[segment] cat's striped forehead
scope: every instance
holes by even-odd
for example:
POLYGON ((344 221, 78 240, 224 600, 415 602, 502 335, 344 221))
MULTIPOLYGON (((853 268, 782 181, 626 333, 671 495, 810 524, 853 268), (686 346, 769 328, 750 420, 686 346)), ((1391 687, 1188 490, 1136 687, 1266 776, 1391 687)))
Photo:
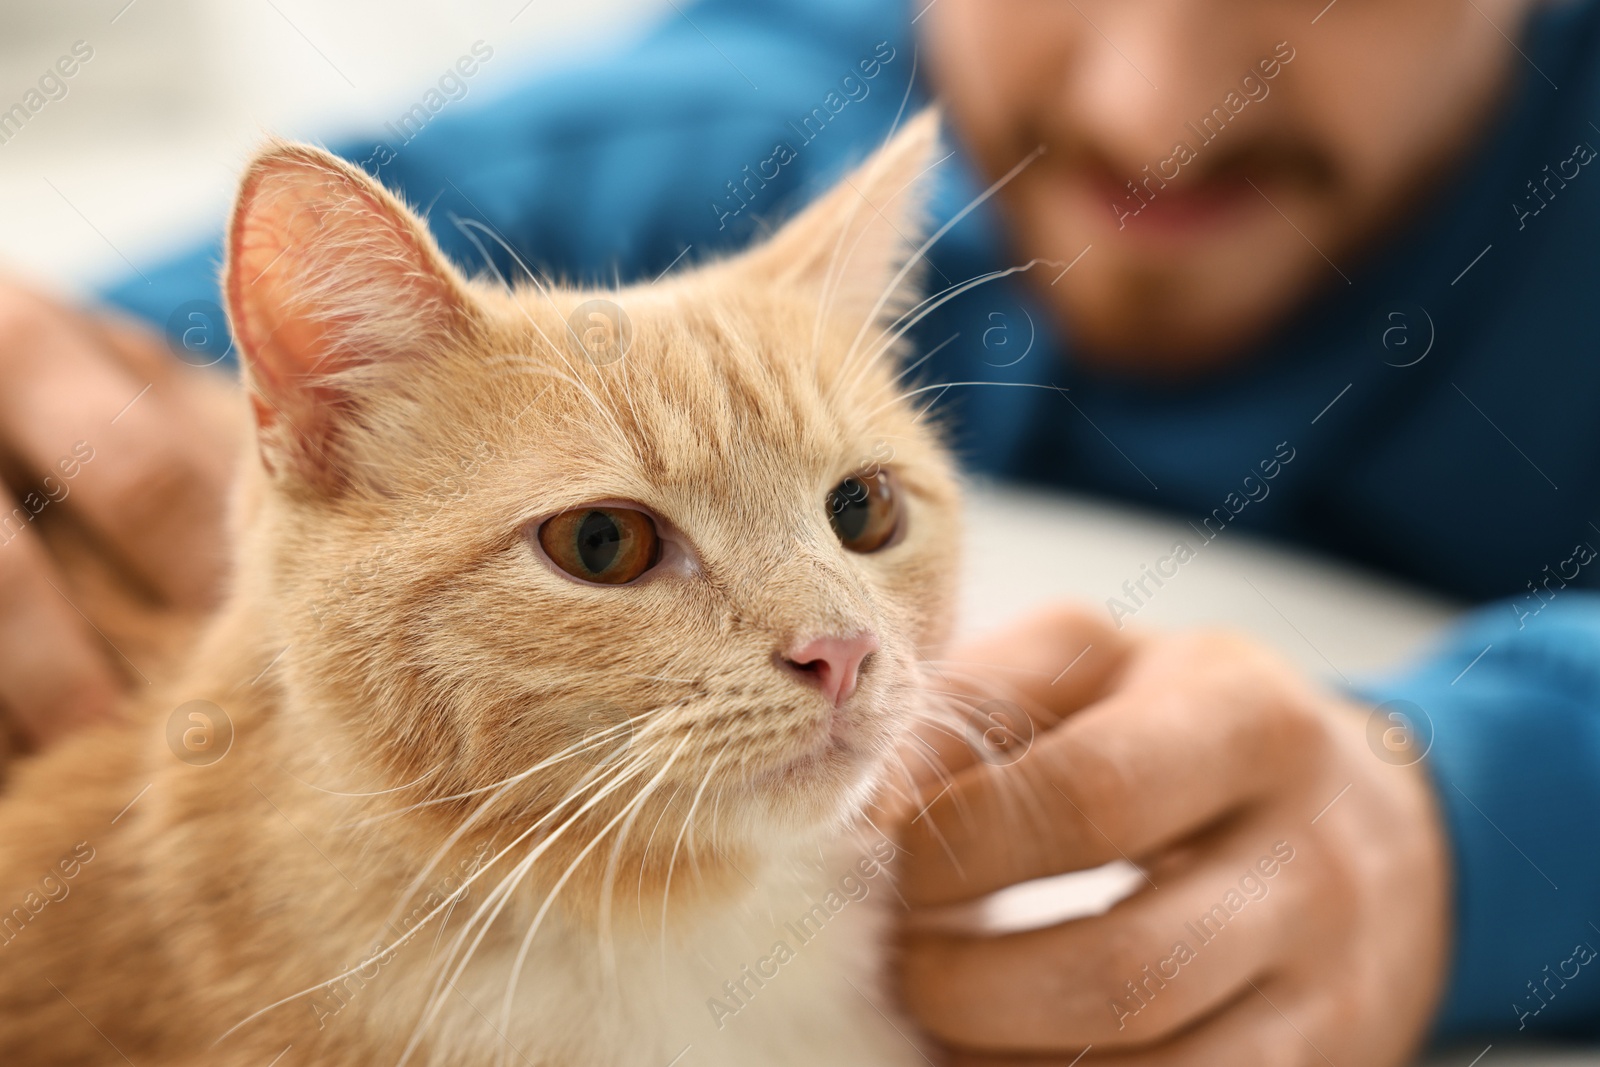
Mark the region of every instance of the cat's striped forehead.
MULTIPOLYGON (((762 480, 777 489, 842 477, 868 462, 896 453, 904 462, 937 461, 936 435, 902 396, 901 353, 887 348, 881 331, 849 332, 818 315, 816 302, 739 286, 737 276, 713 276, 664 285, 642 294, 614 293, 606 303, 627 317, 627 346, 612 359, 590 360, 578 344, 553 345, 574 335, 558 315, 542 326, 532 316, 523 340, 551 371, 539 392, 537 421, 568 443, 571 458, 636 467, 635 473, 657 488, 702 486, 709 480, 762 480)), ((557 303, 541 294, 536 298, 552 310, 595 304, 595 298, 576 293, 557 303)))

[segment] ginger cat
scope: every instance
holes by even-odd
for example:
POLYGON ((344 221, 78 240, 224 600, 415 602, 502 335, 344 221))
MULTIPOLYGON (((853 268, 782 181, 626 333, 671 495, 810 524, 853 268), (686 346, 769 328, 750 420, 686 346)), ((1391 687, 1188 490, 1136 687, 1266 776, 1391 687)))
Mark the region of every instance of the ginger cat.
POLYGON ((236 487, 233 587, 187 658, 117 725, 86 732, 17 766, 0 797, 0 1063, 32 1066, 124 1063, 164 1067, 429 1066, 910 1065, 925 1059, 882 991, 879 944, 893 847, 863 814, 900 768, 894 751, 920 710, 918 650, 945 639, 956 575, 958 498, 949 458, 904 392, 898 359, 920 231, 921 177, 936 157, 937 118, 924 113, 837 187, 752 251, 650 283, 611 291, 470 281, 444 259, 418 217, 360 171, 312 147, 272 143, 247 168, 231 222, 224 288, 256 425, 236 487))

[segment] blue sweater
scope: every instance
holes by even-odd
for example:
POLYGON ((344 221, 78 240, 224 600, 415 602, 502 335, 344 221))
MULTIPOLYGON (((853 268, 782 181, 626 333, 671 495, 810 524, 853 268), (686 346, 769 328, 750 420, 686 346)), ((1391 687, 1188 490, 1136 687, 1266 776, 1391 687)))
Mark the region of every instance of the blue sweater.
MULTIPOLYGON (((1410 670, 1361 688, 1372 702, 1401 700, 1432 743, 1427 757, 1450 834, 1457 874, 1455 954, 1439 1032, 1600 1034, 1600 917, 1600 823, 1600 597, 1582 591, 1600 585, 1600 359, 1595 358, 1600 175, 1587 172, 1600 116, 1600 0, 1543 9, 1521 32, 1530 67, 1463 167, 1414 206, 1403 228, 1302 309, 1236 367, 1201 381, 1173 386, 1096 374, 1074 363, 1071 344, 1018 284, 997 281, 949 303, 917 330, 930 382, 1006 381, 1056 384, 1062 391, 964 386, 942 396, 973 469, 1164 509, 1209 530, 1233 524, 1488 605, 1410 670), (1262 501, 1240 504, 1240 487, 1284 443, 1295 451, 1262 501)), ((479 248, 457 220, 486 222, 535 267, 566 278, 642 277, 745 244, 871 149, 901 110, 926 103, 910 22, 900 0, 703 0, 616 55, 532 81, 482 108, 435 95, 364 142, 334 146, 422 207, 447 252, 471 270, 489 256, 508 278, 516 269, 500 247, 479 248)), ((116 288, 108 299, 179 334, 217 293, 215 242, 116 288)), ((987 205, 957 224, 933 250, 930 282, 939 288, 1015 262, 987 205)), ((948 219, 983 188, 959 155, 944 167, 936 213, 948 219)))

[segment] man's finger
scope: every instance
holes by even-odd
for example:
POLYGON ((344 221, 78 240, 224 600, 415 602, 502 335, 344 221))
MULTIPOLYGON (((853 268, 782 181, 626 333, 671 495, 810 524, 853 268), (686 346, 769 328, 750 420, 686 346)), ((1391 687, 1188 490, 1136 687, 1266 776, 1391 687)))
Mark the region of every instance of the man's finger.
POLYGON ((1117 630, 1100 612, 1076 605, 1060 605, 1035 613, 1006 628, 957 647, 947 658, 924 660, 922 671, 931 707, 909 744, 906 759, 930 800, 957 773, 983 760, 1006 760, 1008 747, 1022 744, 1103 695, 1135 646, 1131 636, 1117 630))
POLYGON ((1238 996, 1250 981, 1280 965, 1311 932, 1302 920, 1308 890, 1306 879, 1291 877, 1294 848, 1257 825, 1246 825, 1219 832, 1207 845, 1203 864, 1168 874, 1103 915, 1003 937, 910 936, 902 963, 903 988, 915 1015, 940 1039, 955 1046, 1017 1052, 1094 1044, 1098 1047, 1155 1045, 1176 1035, 1238 996))
POLYGON ((1259 795, 1289 772, 1310 743, 1310 698, 1277 662, 1246 643, 1229 638, 1202 635, 1160 640, 1129 664, 1118 691, 1035 739, 1030 749, 1009 766, 977 765, 965 771, 907 827, 902 888, 913 905, 939 905, 972 899, 1016 883, 1123 859, 1132 862, 1200 830, 1259 795))
POLYGON ((36 530, 18 515, 27 511, 0 491, 0 620, 0 704, 16 719, 29 742, 41 746, 73 728, 109 716, 123 687, 108 660, 104 641, 67 598, 66 587, 53 569, 36 530))
POLYGON ((1331 1062, 1310 1035, 1326 1032, 1326 1011, 1277 980, 1252 980, 1224 1007, 1190 1031, 1150 1048, 1124 1049, 1084 1042, 1054 1054, 1017 1056, 970 1050, 954 1050, 948 1059, 949 1067, 1208 1067, 1237 1064, 1271 1064, 1275 1067, 1326 1067, 1331 1062))

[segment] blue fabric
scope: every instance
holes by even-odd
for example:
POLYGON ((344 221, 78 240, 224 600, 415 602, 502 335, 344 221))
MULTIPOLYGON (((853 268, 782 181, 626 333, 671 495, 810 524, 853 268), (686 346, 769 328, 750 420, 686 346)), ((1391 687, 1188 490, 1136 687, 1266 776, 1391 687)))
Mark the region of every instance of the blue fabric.
MULTIPOLYGON (((1364 690, 1374 700, 1407 699, 1424 708, 1438 735, 1430 755, 1459 873, 1456 960, 1440 1031, 1600 1032, 1600 966, 1586 966, 1542 1002, 1528 988, 1563 970, 1577 943, 1600 944, 1600 850, 1586 831, 1600 824, 1600 602, 1579 590, 1600 586, 1600 565, 1573 562, 1600 542, 1600 374, 1596 236, 1600 234, 1600 174, 1586 167, 1532 217, 1527 184, 1600 137, 1600 8, 1585 1, 1543 6, 1521 33, 1520 83, 1465 165, 1418 200, 1402 230, 1331 284, 1236 368, 1203 381, 1171 386, 1089 372, 1014 279, 977 288, 924 320, 914 338, 930 358, 924 382, 1009 382, 1060 388, 963 387, 930 391, 951 418, 964 459, 978 470, 1112 497, 1297 543, 1475 602, 1505 597, 1408 673, 1364 690), (1262 501, 1234 508, 1243 479, 1282 451, 1294 450, 1262 501)), ((535 80, 483 108, 452 104, 411 139, 335 146, 425 209, 446 251, 469 268, 490 259, 509 278, 517 268, 494 239, 473 241, 457 220, 481 221, 536 269, 572 279, 638 278, 743 245, 871 150, 901 111, 927 102, 902 0, 705 0, 620 54, 535 80), (796 154, 774 177, 760 177, 780 141, 796 154)), ((190 300, 215 300, 215 244, 111 290, 107 299, 161 325, 190 300)), ((972 213, 934 248, 929 282, 939 288, 1013 263, 987 206, 972 213)), ((948 219, 983 188, 959 154, 941 168, 936 215, 948 219)))
POLYGON ((1426 765, 1432 772, 1443 815, 1455 851, 1457 940, 1450 993, 1438 1027, 1442 1033, 1535 1033, 1573 1037, 1600 1034, 1600 884, 1597 880, 1596 820, 1600 799, 1600 595, 1562 588, 1553 581, 1538 613, 1522 615, 1500 603, 1482 609, 1451 634, 1435 653, 1399 676, 1365 687, 1373 701, 1396 701, 1418 736, 1432 738, 1426 765))

